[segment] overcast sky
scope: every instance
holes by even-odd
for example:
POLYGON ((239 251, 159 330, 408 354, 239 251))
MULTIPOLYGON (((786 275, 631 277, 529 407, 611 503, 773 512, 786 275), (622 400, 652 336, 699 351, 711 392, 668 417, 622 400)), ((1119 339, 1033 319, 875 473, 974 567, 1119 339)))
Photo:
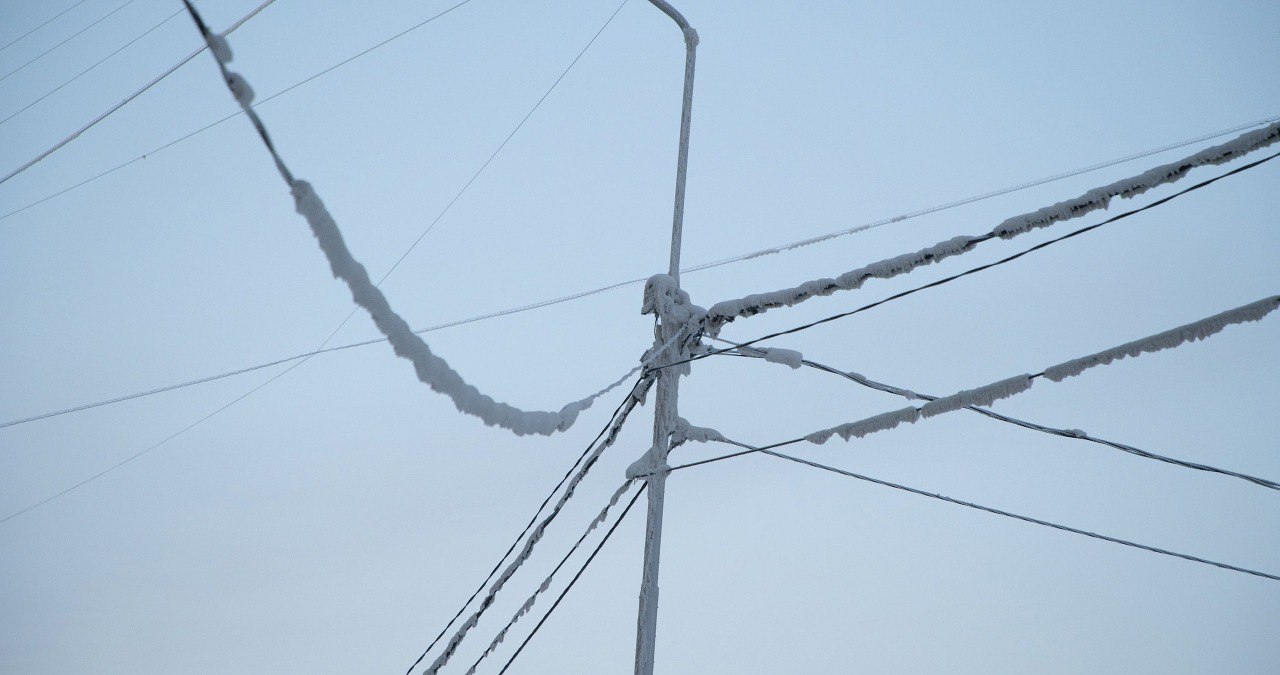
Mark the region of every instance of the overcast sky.
MULTIPOLYGON (((0 526, 0 672, 401 673, 456 611, 625 394, 615 390, 562 435, 521 439, 460 414, 382 343, 319 356, 141 457, 0 526)), ((700 33, 683 259, 689 266, 866 223, 1280 114, 1280 4, 1271 1, 1007 3, 689 2, 676 3, 700 33)), ((985 514, 757 455, 677 472, 668 480, 656 667, 660 673, 896 672, 1268 672, 1280 658, 1280 583, 985 514)), ((0 187, 0 415, 4 422, 252 366, 315 349, 352 311, 351 296, 330 270, 251 126, 241 115, 157 153, 158 148, 237 110, 204 53, 75 141, 0 187), (15 215, 4 215, 144 154, 147 158, 15 215)), ((684 53, 678 29, 647 1, 631 0, 547 99, 382 287, 415 329, 666 271, 684 53)), ((1280 293, 1280 167, 1273 162, 1007 265, 767 344, 909 389, 941 395, 1042 368, 1280 293)), ((463 187, 618 6, 613 0, 476 1, 258 108, 295 175, 312 182, 375 280, 391 267, 463 187)), ((1280 494, 1236 479, 1189 470, 959 412, 861 440, 791 447, 799 455, 928 491, 1273 574, 1280 573, 1280 494)), ((1192 345, 1115 364, 993 406, 996 411, 1226 468, 1280 480, 1280 415, 1275 414, 1277 315, 1192 345)), ((652 342, 652 319, 640 315, 641 286, 632 285, 577 301, 425 334, 431 348, 486 393, 524 408, 555 409, 620 377, 652 342)), ((287 365, 0 430, 0 514, 16 513, 176 434, 280 373, 287 365)), ((795 285, 968 233, 1184 156, 1227 137, 779 255, 686 275, 682 282, 697 304, 795 285)), ((726 357, 701 360, 681 385, 681 415, 747 443, 768 443, 901 407, 903 400, 818 372, 726 357)), ((452 6, 452 1, 278 1, 231 36, 234 64, 263 99, 452 6)), ((615 673, 631 669, 645 518, 641 501, 512 668, 511 673, 615 673)), ((0 126, 0 171, 7 174, 177 62, 201 43, 182 13, 103 64, 0 126)), ((651 440, 651 404, 639 410, 450 665, 462 673, 582 531, 651 440)), ((137 0, 0 83, 0 117, 7 117, 180 9, 177 0, 137 0)), ((854 291, 731 324, 723 335, 744 340, 834 314, 1020 250, 1106 216, 1098 213, 854 291)), ((88 0, 0 53, 2 76, 125 3, 88 0)), ((0 5, 0 45, 73 3, 11 0, 0 5)), ((582 561, 582 550, 481 672, 498 671, 582 561)), ((198 4, 215 31, 243 16, 258 0, 206 0, 198 4)), ((1200 168, 1181 183, 1111 206, 1114 214, 1228 169, 1200 168)), ((328 345, 378 337, 367 316, 357 313, 328 345)), ((672 463, 724 454, 726 446, 684 446, 672 463)))

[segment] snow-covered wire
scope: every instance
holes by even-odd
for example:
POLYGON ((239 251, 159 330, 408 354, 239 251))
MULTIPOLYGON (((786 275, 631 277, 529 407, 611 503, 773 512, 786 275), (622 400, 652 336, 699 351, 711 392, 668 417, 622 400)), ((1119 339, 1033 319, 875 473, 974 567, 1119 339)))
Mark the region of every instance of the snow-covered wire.
POLYGON ((2 46, 0 46, 0 52, 32 34, 73 9, 84 3, 87 0, 79 0, 62 11, 2 46))
POLYGON ((608 512, 634 483, 634 479, 627 479, 611 496, 605 506, 589 524, 583 533, 564 555, 559 562, 493 639, 488 647, 473 663, 467 671, 467 675, 474 675, 479 664, 499 647, 512 627, 526 614, 532 609, 538 597, 548 590, 555 576, 590 534, 607 519, 608 512))
POLYGON ((226 65, 231 59, 230 49, 223 38, 211 33, 189 0, 182 1, 208 44, 228 88, 254 126, 282 177, 293 193, 297 212, 304 217, 330 265, 333 275, 347 285, 357 306, 367 311, 377 327, 388 339, 397 355, 410 361, 419 380, 435 391, 449 397, 459 411, 477 417, 486 424, 506 429, 518 435, 549 435, 569 429, 582 411, 590 407, 595 398, 573 402, 556 411, 527 411, 495 400, 468 383, 441 358, 432 353, 429 347, 392 308, 379 287, 373 283, 363 265, 356 261, 347 247, 336 222, 310 184, 295 178, 276 149, 263 123, 251 106, 254 96, 252 88, 242 76, 227 69, 226 65))
POLYGON ((14 74, 26 68, 69 42, 134 2, 136 0, 126 0, 125 2, 72 35, 6 74, 0 77, 0 82, 14 74))
POLYGON ((614 523, 602 538, 595 548, 543 616, 526 637, 499 672, 499 675, 503 675, 563 600, 625 518, 640 496, 646 490, 638 490, 633 496, 614 523))
POLYGON ((517 569, 530 557, 535 546, 541 539, 547 527, 561 511, 578 486, 606 449, 614 443, 628 415, 643 399, 653 381, 649 376, 636 385, 640 388, 639 394, 635 392, 624 401, 623 412, 610 426, 604 440, 598 443, 566 485, 563 493, 549 513, 529 534, 521 551, 492 583, 481 602, 479 608, 460 627, 446 645, 444 650, 425 672, 432 675, 447 663, 461 642, 476 624, 517 569))
POLYGON ((756 294, 716 303, 708 309, 708 333, 715 334, 723 324, 738 318, 756 315, 778 307, 793 306, 812 298, 860 288, 870 278, 886 279, 908 273, 920 267, 972 251, 979 244, 997 238, 1007 239, 1060 222, 1080 217, 1097 210, 1106 209, 1114 197, 1131 198, 1162 185, 1178 181, 1194 168, 1225 163, 1280 141, 1280 121, 1263 128, 1246 133, 1229 142, 1202 150, 1182 159, 1088 191, 1079 197, 1008 219, 983 235, 954 237, 915 252, 886 259, 844 273, 835 278, 815 279, 791 288, 756 294))
POLYGON ((953 201, 920 209, 805 239, 791 242, 682 269, 685 273, 708 269, 793 250, 845 236, 959 207, 1073 177, 1199 143, 1260 126, 1280 122, 1280 116, 1273 116, 1251 122, 1236 125, 1214 132, 1205 134, 1105 161, 953 201))
MULTIPOLYGON (((735 456, 757 452, 860 480, 982 511, 1122 545, 1233 571, 1273 580, 1280 581, 1280 576, 1264 572, 1228 564, 1080 529, 1006 511, 894 483, 763 448, 754 448, 745 453, 735 453, 735 456)), ((731 442, 741 447, 751 447, 741 443, 731 442)))
MULTIPOLYGON (((1011 262, 1029 254, 1164 204, 1188 193, 1205 187, 1225 178, 1256 167, 1276 158, 1280 153, 1276 153, 1238 167, 1218 176, 1208 179, 1145 205, 1116 215, 1093 225, 1087 226, 1046 241, 1014 254, 914 288, 891 295, 881 300, 866 304, 857 308, 795 327, 761 336, 738 344, 748 347, 769 339, 799 332, 820 325, 861 313, 895 300, 932 288, 1011 262)), ((658 368, 678 367, 690 362, 738 349, 729 347, 718 350, 708 350, 685 359, 661 366, 658 368)), ((995 235, 988 235, 977 239, 990 238, 995 235)))
MULTIPOLYGON (((80 128, 0 179, 0 185, 28 169, 60 149, 166 78, 206 49, 208 45, 203 45, 162 73, 80 128)), ((277 0, 265 0, 261 4, 233 24, 221 34, 222 38, 233 32, 264 9, 277 0)))
POLYGON ((1 125, 34 106, 96 68, 119 53, 156 30, 169 21, 185 11, 180 8, 142 33, 88 67, 82 70, 71 78, 12 113, 0 121, 1 125))
MULTIPOLYGON (((1259 321, 1280 306, 1280 295, 1276 295, 1086 357, 1052 366, 1039 373, 1019 375, 943 397, 936 397, 919 407, 911 406, 813 432, 788 443, 802 440, 821 445, 836 434, 845 440, 858 438, 972 406, 988 406, 996 401, 1015 396, 1029 390, 1036 379, 1042 377, 1056 382, 1095 366, 1108 364, 1117 359, 1174 348, 1187 343, 1207 339, 1230 325, 1259 321)), ((1280 488, 1280 484, 1265 481, 1267 487, 1280 488)))
MULTIPOLYGON (((969 405, 964 408, 997 421, 1060 437, 1099 444, 1147 459, 1159 461, 1185 468, 1224 475, 1244 480, 1263 487, 1280 490, 1280 482, 1208 465, 1174 458, 1140 449, 1130 445, 1093 436, 1077 428, 1059 428, 1047 426, 1006 415, 975 405, 969 405)), ((800 362, 806 366, 841 377, 865 387, 903 397, 909 400, 934 401, 940 397, 879 382, 854 372, 846 372, 825 364, 802 358, 800 362)), ((759 352, 758 348, 747 347, 737 352, 731 352, 724 355, 763 359, 765 357, 752 352, 759 352)), ((714 438, 705 429, 701 435, 690 435, 688 440, 703 441, 714 438)), ((722 342, 733 343, 716 337, 722 342)))

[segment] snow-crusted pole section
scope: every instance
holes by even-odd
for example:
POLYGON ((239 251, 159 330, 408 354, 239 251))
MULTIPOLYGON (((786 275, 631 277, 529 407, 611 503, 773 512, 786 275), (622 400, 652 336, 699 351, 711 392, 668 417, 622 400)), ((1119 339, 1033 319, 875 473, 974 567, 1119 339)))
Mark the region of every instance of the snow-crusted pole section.
POLYGON ((591 407, 595 400, 618 385, 621 381, 591 396, 565 405, 558 412, 526 411, 495 400, 468 383, 441 358, 433 354, 428 346, 391 307, 385 296, 371 280, 366 270, 350 253, 335 221, 309 183, 294 177, 275 148, 264 125, 252 107, 253 90, 242 76, 226 69, 233 56, 224 38, 210 31, 189 0, 183 0, 217 62, 229 90, 253 124, 271 155, 279 172, 292 191, 298 213, 305 217, 329 263, 334 276, 346 283, 356 304, 367 311, 382 334, 388 339, 397 355, 410 361, 420 381, 450 398, 459 411, 478 417, 487 425, 501 427, 519 435, 549 435, 569 429, 582 411, 591 407))
POLYGON ((1274 296, 1185 325, 1139 340, 1131 342, 1088 356, 1063 363, 1046 369, 1043 374, 1047 379, 1056 382, 1078 375, 1087 369, 1122 359, 1173 348, 1185 343, 1205 339, 1223 330, 1228 325, 1259 321, 1280 305, 1280 295, 1274 296))
POLYGON ((774 308, 795 305, 816 296, 826 296, 842 290, 855 290, 872 278, 886 279, 911 272, 916 268, 968 252, 981 243, 996 238, 1008 239, 1032 230, 1107 208, 1114 197, 1131 198, 1161 185, 1175 182, 1197 167, 1222 164, 1280 141, 1280 121, 1260 129, 1242 134, 1232 141, 1205 149, 1183 159, 1089 191, 1078 197, 1029 213, 1009 218, 984 235, 955 237, 915 252, 887 259, 849 271, 837 277, 812 280, 795 287, 716 303, 708 309, 707 331, 714 336, 721 326, 737 318, 759 314, 774 308))
POLYGON ((434 675, 447 663, 469 631, 476 626, 481 616, 494 601, 497 595, 516 571, 531 555, 533 550, 544 534, 547 527, 563 508, 581 482, 605 450, 615 442, 623 424, 635 406, 641 403, 653 382, 653 378, 646 378, 639 382, 628 397, 622 411, 610 428, 605 438, 601 441, 568 483, 563 493, 547 516, 533 529, 520 552, 493 582, 477 609, 459 628, 447 644, 444 650, 424 673, 434 675))
POLYGON ((636 481, 629 477, 612 495, 605 506, 560 561, 496 636, 487 648, 468 670, 466 675, 473 675, 480 662, 497 649, 504 640, 510 629, 526 614, 532 609, 539 596, 548 590, 555 576, 572 555, 595 529, 606 520, 610 510, 636 481))

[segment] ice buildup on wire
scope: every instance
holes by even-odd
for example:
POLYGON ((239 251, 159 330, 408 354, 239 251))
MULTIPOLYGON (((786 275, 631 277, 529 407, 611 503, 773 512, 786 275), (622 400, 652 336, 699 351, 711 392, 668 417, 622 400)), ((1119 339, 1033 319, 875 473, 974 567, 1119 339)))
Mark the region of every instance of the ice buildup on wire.
POLYGON ((1031 387, 1033 380, 1029 374, 1023 374, 974 389, 960 391, 952 395, 936 399, 923 405, 920 409, 921 416, 927 418, 961 409, 970 406, 988 406, 997 400, 1003 399, 1022 393, 1031 387))
POLYGON ((1228 325, 1260 320, 1280 305, 1280 296, 1274 296, 1139 340, 1127 343, 1092 355, 1069 361, 1046 369, 1043 376, 1055 382, 1078 375, 1087 369, 1125 358, 1176 347, 1184 343, 1204 339, 1221 331, 1228 325))
POLYGON ((390 306, 383 293, 371 281, 364 267, 352 257, 335 222, 308 182, 297 179, 292 185, 297 211, 306 218, 321 248, 330 264, 333 275, 347 284, 357 305, 368 311, 378 329, 387 337, 397 355, 412 362, 419 380, 438 392, 450 397, 459 411, 478 417, 486 424, 507 429, 518 435, 540 434, 547 435, 566 430, 573 425, 579 413, 590 407, 599 394, 566 405, 559 412, 525 411, 495 400, 468 383, 441 358, 433 354, 428 346, 390 306))
POLYGON ((1221 164, 1280 141, 1280 121, 1260 129, 1245 133, 1233 140, 1198 152, 1183 159, 1089 191, 1079 197, 1006 220, 985 235, 972 237, 955 237, 916 252, 887 259, 847 272, 837 277, 812 280, 791 288, 715 303, 707 311, 707 333, 715 337, 722 325, 740 317, 747 317, 780 307, 794 305, 814 297, 830 295, 838 291, 858 289, 869 278, 885 279, 907 273, 919 267, 967 252, 983 241, 996 237, 1008 239, 1031 230, 1085 215, 1099 209, 1106 209, 1114 197, 1133 197, 1161 185, 1177 181, 1195 167, 1221 164))

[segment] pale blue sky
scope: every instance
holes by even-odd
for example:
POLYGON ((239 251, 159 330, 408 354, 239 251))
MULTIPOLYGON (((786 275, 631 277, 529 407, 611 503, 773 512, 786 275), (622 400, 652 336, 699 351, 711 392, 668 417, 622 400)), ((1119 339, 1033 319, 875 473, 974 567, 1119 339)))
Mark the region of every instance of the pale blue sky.
MULTIPOLYGON (((152 453, 0 528, 0 672, 400 673, 448 620, 621 398, 615 392, 563 436, 519 439, 460 415, 382 344, 319 357, 152 453)), ((700 34, 683 261, 692 265, 904 213, 1280 113, 1277 2, 878 3, 678 2, 700 34)), ((668 484, 657 661, 659 673, 896 672, 1265 672, 1280 659, 1280 584, 962 509, 761 456, 674 473, 668 484)), ((231 370, 314 349, 351 310, 250 125, 241 117, 0 223, 0 420, 9 420, 231 370)), ((649 3, 632 0, 527 124, 382 287, 409 324, 419 328, 666 270, 683 56, 679 31, 649 3)), ((1277 167, 1272 163, 1014 263, 777 342, 817 361, 940 395, 1081 356, 1280 292, 1277 167)), ((614 10, 616 2, 475 0, 436 22, 259 108, 286 160, 325 198, 357 258, 378 278, 435 217, 614 10)), ((792 448, 819 461, 983 504, 1268 572, 1280 572, 1280 494, 959 413, 855 442, 792 448)), ((1273 316, 1194 345, 1117 364, 995 405, 995 410, 1269 478, 1280 478, 1275 397, 1280 321, 1273 316)), ((596 390, 630 368, 652 339, 636 286, 545 309, 428 334, 431 347, 485 392, 524 408, 551 409, 596 390)), ((0 430, 0 513, 15 512, 171 435, 279 372, 273 370, 0 430)), ((968 233, 1190 153, 1189 148, 793 252, 685 276, 697 304, 793 285, 968 233)), ((682 385, 681 414, 746 442, 771 442, 900 407, 902 401, 817 372, 731 358, 702 360, 682 385)), ((453 2, 280 0, 230 37, 238 69, 264 98, 448 7, 453 2)), ((44 162, 0 187, 0 215, 152 150, 236 110, 207 53, 44 162)), ((510 672, 607 674, 631 669, 644 517, 637 508, 510 672)), ((200 37, 181 15, 78 81, 0 126, 0 169, 7 173, 192 51, 200 37)), ((580 532, 650 442, 650 410, 640 409, 452 665, 461 673, 580 532)), ((180 7, 173 0, 139 0, 0 85, 0 118, 43 94, 180 7)), ((982 249, 892 281, 730 325, 724 336, 742 340, 824 317, 1028 247, 1100 215, 982 249)), ((0 73, 8 72, 124 1, 91 0, 0 54, 0 73)), ((63 1, 0 4, 0 45, 71 4, 63 1)), ((257 0, 205 0, 201 11, 216 30, 246 13, 257 0)), ((554 596, 540 602, 484 672, 496 672, 554 596)), ((333 339, 339 345, 377 335, 361 314, 333 339)), ((721 454, 722 447, 685 447, 675 461, 721 454)), ((1112 211, 1172 193, 1165 187, 1112 211)))

